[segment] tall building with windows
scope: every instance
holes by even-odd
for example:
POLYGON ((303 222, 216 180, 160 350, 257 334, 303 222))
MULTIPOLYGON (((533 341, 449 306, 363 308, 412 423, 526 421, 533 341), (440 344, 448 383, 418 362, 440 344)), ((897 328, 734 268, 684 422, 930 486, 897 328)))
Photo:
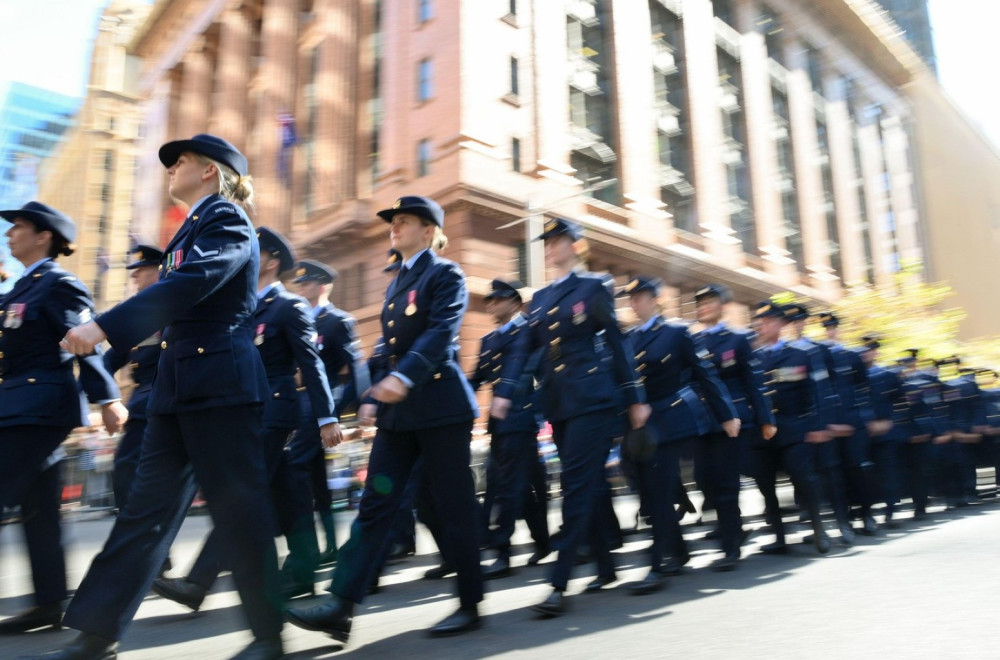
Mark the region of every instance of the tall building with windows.
POLYGON ((467 357, 489 325, 481 298, 493 277, 516 277, 539 286, 545 276, 539 245, 526 240, 551 215, 570 217, 587 227, 591 269, 608 272, 621 282, 638 272, 663 277, 668 313, 687 315, 693 291, 708 280, 727 283, 744 306, 786 289, 825 304, 839 297, 847 284, 889 282, 901 263, 925 257, 913 136, 915 113, 904 88, 928 69, 870 0, 373 0, 158 0, 130 47, 143 60, 138 89, 148 99, 137 165, 138 184, 132 232, 139 237, 168 236, 183 213, 167 201, 156 148, 164 141, 208 130, 228 137, 248 155, 259 195, 255 221, 289 234, 302 256, 330 262, 341 272, 332 299, 358 316, 365 345, 370 348, 387 277, 381 272, 388 243, 386 225, 373 214, 404 193, 438 198, 446 210, 447 256, 461 262, 468 276, 473 305, 462 335, 467 357))
POLYGON ((130 234, 137 143, 143 126, 143 116, 135 88, 138 61, 127 53, 128 44, 151 8, 141 0, 112 0, 100 16, 93 47, 87 93, 73 127, 65 134, 63 142, 42 167, 39 194, 45 201, 69 214, 77 223, 77 250, 73 256, 60 259, 66 268, 77 275, 90 289, 98 309, 104 309, 128 295, 128 276, 124 269, 130 249, 139 237, 130 234))
MULTIPOLYGON (((80 99, 17 82, 0 87, 0 209, 17 208, 39 196, 39 172, 41 165, 59 146, 74 123, 74 115, 80 103, 80 99)), ((2 234, 7 224, 0 222, 4 229, 0 233, 0 268, 13 275, 6 283, 0 283, 0 292, 8 290, 21 269, 19 264, 6 255, 6 239, 2 234)))
MULTIPOLYGON (((928 0, 875 0, 889 12, 893 20, 903 31, 905 38, 920 55, 928 66, 937 74, 937 60, 928 5, 928 0)), ((953 11, 966 11, 959 5, 955 5, 953 11)))

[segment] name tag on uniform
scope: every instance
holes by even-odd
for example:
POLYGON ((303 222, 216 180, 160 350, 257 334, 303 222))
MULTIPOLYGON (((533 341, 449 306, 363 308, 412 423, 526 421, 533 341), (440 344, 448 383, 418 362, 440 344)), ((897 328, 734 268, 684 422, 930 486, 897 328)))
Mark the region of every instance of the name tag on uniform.
POLYGON ((800 365, 801 366, 784 367, 774 370, 772 379, 776 382, 796 382, 808 379, 808 370, 806 366, 800 365))
POLYGON ((4 323, 4 328, 15 329, 21 327, 26 310, 26 303, 14 303, 9 305, 6 312, 4 323))

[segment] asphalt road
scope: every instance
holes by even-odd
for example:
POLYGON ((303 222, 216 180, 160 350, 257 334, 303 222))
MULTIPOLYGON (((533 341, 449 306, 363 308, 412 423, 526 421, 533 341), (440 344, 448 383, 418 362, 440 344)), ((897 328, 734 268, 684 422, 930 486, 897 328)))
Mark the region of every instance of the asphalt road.
MULTIPOLYGON (((556 620, 537 620, 528 607, 547 596, 546 567, 520 568, 509 578, 488 583, 482 630, 449 639, 429 639, 422 632, 455 609, 452 579, 432 582, 420 579, 426 569, 436 564, 435 549, 426 532, 419 537, 417 556, 389 567, 382 592, 368 599, 358 610, 350 643, 345 649, 323 635, 286 626, 284 637, 290 659, 341 657, 374 658, 669 658, 988 658, 1000 653, 1000 628, 995 621, 1000 609, 1000 501, 946 512, 934 507, 926 520, 914 521, 905 514, 899 529, 881 531, 877 537, 859 537, 855 548, 834 547, 830 554, 820 558, 808 543, 796 545, 788 557, 763 556, 756 549, 772 539, 763 529, 748 542, 738 571, 718 575, 705 567, 719 555, 713 542, 702 539, 709 526, 685 526, 694 556, 689 570, 660 593, 638 598, 617 587, 598 594, 580 594, 591 575, 591 566, 580 567, 570 585, 570 613, 556 620)), ((197 615, 150 594, 120 648, 122 660, 168 659, 207 660, 230 657, 250 641, 231 580, 225 576, 197 615)), ((30 583, 18 525, 7 525, 0 538, 0 616, 10 616, 30 604, 30 583)), ((107 518, 68 522, 70 583, 79 583, 90 557, 98 551, 112 522, 107 518)), ((65 630, 0 638, 0 659, 65 644, 76 633, 65 630)), ((183 569, 193 559, 208 526, 206 517, 189 517, 171 554, 183 569)), ((622 582, 643 577, 646 540, 637 534, 616 553, 622 582)), ((744 490, 744 507, 755 528, 761 528, 759 498, 744 490)), ((524 529, 518 528, 516 566, 523 566, 532 549, 524 529)), ((624 525, 633 519, 636 501, 622 496, 615 504, 624 525)), ((345 535, 351 514, 344 513, 338 522, 345 535)), ((296 601, 297 605, 321 602, 318 597, 296 601)), ((557 503, 553 503, 551 521, 558 524, 557 503)), ((807 532, 798 524, 792 542, 807 532)))

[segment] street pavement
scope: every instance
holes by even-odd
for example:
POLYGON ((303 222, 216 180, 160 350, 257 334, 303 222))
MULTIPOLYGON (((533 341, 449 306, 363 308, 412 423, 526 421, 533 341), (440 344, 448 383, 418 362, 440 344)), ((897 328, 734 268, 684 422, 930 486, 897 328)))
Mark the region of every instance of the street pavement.
MULTIPOLYGON (((714 543, 703 538, 711 526, 686 524, 684 530, 694 555, 687 571, 660 593, 636 598, 620 585, 645 576, 645 535, 631 535, 616 554, 621 582, 599 594, 582 594, 592 566, 580 566, 569 586, 570 613, 558 619, 538 620, 528 608, 548 595, 546 564, 531 568, 523 566, 532 549, 526 531, 519 526, 513 576, 487 584, 482 630, 447 639, 426 638, 424 630, 455 610, 453 578, 433 582, 421 579, 425 570, 437 564, 436 550, 426 531, 419 536, 416 556, 388 567, 382 592, 369 598, 356 612, 351 640, 345 648, 324 635, 287 626, 283 636, 290 659, 325 658, 588 658, 985 658, 999 652, 1000 628, 995 621, 1000 608, 1000 502, 993 500, 950 512, 933 507, 925 520, 914 521, 904 512, 899 529, 880 531, 876 537, 859 537, 853 549, 836 544, 828 556, 817 556, 811 544, 794 543, 806 534, 805 526, 793 525, 792 554, 776 557, 759 554, 759 546, 772 540, 760 517, 760 499, 745 489, 742 502, 756 533, 744 548, 744 559, 735 573, 715 573, 706 568, 719 554, 714 543)), ((251 642, 230 577, 222 578, 198 614, 150 594, 120 647, 122 660, 226 659, 251 642)), ((18 525, 6 525, 0 538, 0 617, 7 617, 30 605, 30 578, 18 525)), ((76 586, 110 529, 111 518, 79 516, 67 524, 69 581, 76 586)), ((64 630, 0 638, 0 660, 55 647, 72 639, 76 632, 64 630)), ((189 516, 171 552, 180 576, 198 551, 210 523, 206 516, 189 516)), ((635 518, 635 497, 615 498, 620 521, 627 527, 635 518)), ((344 511, 337 519, 342 542, 352 515, 344 511)), ((294 601, 298 607, 323 602, 319 596, 294 601)), ((558 503, 552 501, 550 522, 558 524, 558 503)), ((323 572, 318 586, 325 589, 329 572, 323 572)))

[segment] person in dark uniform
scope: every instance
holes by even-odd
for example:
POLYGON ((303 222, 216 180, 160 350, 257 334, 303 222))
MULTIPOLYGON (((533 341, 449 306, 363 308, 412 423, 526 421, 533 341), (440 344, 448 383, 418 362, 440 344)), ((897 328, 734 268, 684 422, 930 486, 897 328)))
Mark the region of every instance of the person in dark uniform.
POLYGON ((903 390, 903 385, 898 371, 879 366, 876 362, 880 345, 880 340, 873 336, 865 336, 858 353, 868 370, 870 397, 873 418, 867 423, 867 432, 871 440, 871 452, 877 478, 873 483, 879 488, 872 501, 882 501, 885 506, 884 524, 890 528, 895 527, 894 518, 900 499, 901 488, 900 481, 901 452, 906 439, 903 422, 907 415, 907 405, 903 390))
MULTIPOLYGON (((329 302, 329 295, 338 271, 322 263, 309 260, 299 261, 294 281, 299 293, 309 303, 316 328, 318 349, 326 371, 327 379, 333 391, 337 411, 342 415, 349 408, 357 409, 359 397, 370 388, 369 372, 359 348, 355 319, 329 302), (340 383, 346 375, 346 383, 340 383)), ((330 565, 337 559, 337 546, 332 507, 332 499, 328 483, 326 456, 318 431, 315 415, 307 389, 300 388, 300 425, 287 448, 287 460, 293 477, 311 485, 313 506, 319 517, 325 533, 326 550, 320 555, 319 565, 330 565)))
MULTIPOLYGON (((874 484, 874 465, 871 458, 871 440, 867 432, 867 424, 874 419, 870 401, 870 387, 867 369, 858 353, 844 346, 839 340, 840 318, 832 312, 821 312, 816 316, 828 336, 826 344, 832 364, 830 379, 837 395, 838 405, 838 417, 829 428, 832 438, 831 442, 837 453, 844 484, 860 508, 863 535, 874 535, 877 527, 871 512, 874 484)), ((851 525, 847 509, 849 500, 846 496, 839 505, 844 508, 837 516, 838 520, 846 520, 847 527, 851 525)))
POLYGON ((653 432, 655 446, 636 451, 631 450, 628 441, 623 447, 623 460, 629 462, 638 487, 642 508, 652 524, 653 541, 650 547, 650 571, 644 579, 629 585, 633 595, 649 594, 661 589, 666 576, 677 575, 690 558, 673 505, 677 498, 674 489, 680 486, 679 461, 682 443, 706 433, 714 426, 720 426, 732 443, 739 433, 740 421, 727 392, 719 380, 700 338, 692 334, 686 325, 664 321, 660 313, 658 298, 661 281, 646 277, 635 277, 627 284, 619 295, 627 296, 640 324, 626 332, 626 343, 632 353, 652 411, 647 427, 653 432))
MULTIPOLYGON (((130 377, 135 386, 128 402, 129 419, 114 454, 113 487, 116 507, 120 510, 124 509, 139 460, 142 440, 146 427, 146 408, 157 363, 159 359, 161 338, 159 330, 125 352, 111 347, 104 353, 104 364, 108 371, 113 374, 128 365, 130 377)), ((130 270, 136 294, 159 280, 159 265, 163 255, 159 248, 149 245, 137 245, 133 252, 133 261, 125 267, 130 270)))
POLYGON ((811 521, 814 533, 813 540, 818 552, 823 555, 830 550, 830 541, 820 518, 818 477, 815 470, 812 444, 826 441, 828 417, 823 405, 818 383, 825 369, 816 352, 781 339, 781 334, 789 320, 798 311, 766 300, 757 306, 754 316, 758 329, 759 345, 755 352, 765 376, 765 386, 769 388, 778 432, 770 440, 756 439, 750 447, 749 456, 750 471, 765 501, 765 513, 776 540, 760 549, 767 554, 787 554, 784 527, 776 493, 776 475, 779 467, 789 475, 811 521))
POLYGON ((770 400, 765 392, 759 360, 753 353, 751 343, 752 333, 731 328, 723 321, 724 306, 732 300, 730 289, 718 284, 708 284, 695 293, 697 319, 704 328, 699 335, 734 406, 741 422, 735 442, 719 425, 699 438, 695 459, 708 498, 714 503, 718 517, 718 536, 724 556, 713 563, 713 570, 724 571, 734 570, 740 557, 740 546, 744 536, 739 501, 741 472, 748 474, 746 452, 751 444, 759 445, 773 438, 777 430, 770 400))
POLYGON ((151 585, 194 494, 197 477, 239 591, 255 642, 234 657, 243 660, 282 657, 280 597, 276 552, 272 534, 274 524, 266 482, 262 428, 263 403, 271 397, 262 361, 254 347, 253 312, 257 304, 256 288, 260 257, 254 227, 239 204, 253 203, 246 158, 232 145, 217 136, 204 134, 162 145, 158 156, 168 171, 170 195, 190 207, 189 215, 165 249, 160 281, 89 322, 71 330, 63 340, 66 351, 86 355, 103 340, 123 351, 162 328, 162 350, 147 408, 147 433, 128 503, 117 519, 103 550, 96 556, 67 611, 64 623, 82 633, 64 649, 38 658, 70 660, 111 657, 151 585))
MULTIPOLYGON (((301 297, 286 291, 279 280, 280 275, 291 270, 295 264, 293 248, 282 235, 266 227, 257 228, 261 257, 257 288, 259 301, 253 315, 254 342, 263 361, 270 394, 264 408, 264 460, 278 526, 275 531, 286 536, 289 552, 282 569, 282 594, 287 599, 314 593, 313 572, 318 565, 319 553, 312 516, 312 496, 308 481, 292 477, 284 450, 299 421, 299 405, 295 377, 298 368, 314 409, 321 412, 312 420, 322 434, 335 434, 338 421, 332 396, 314 339, 316 332, 308 303, 301 297)), ((161 596, 197 610, 226 563, 223 558, 221 541, 217 529, 210 533, 187 578, 159 578, 153 582, 153 590, 161 596)))
MULTIPOLYGON (((486 543, 498 553, 494 562, 483 570, 484 578, 489 579, 507 576, 510 572, 511 539, 516 521, 528 513, 529 500, 535 499, 528 481, 538 462, 538 414, 534 394, 534 374, 541 356, 541 349, 537 349, 530 357, 513 396, 510 409, 504 419, 489 418, 487 429, 490 437, 490 460, 492 467, 487 477, 495 483, 487 487, 494 489, 491 509, 496 510, 496 522, 486 543)), ((524 286, 519 282, 493 279, 490 292, 485 297, 487 309, 499 327, 482 338, 477 368, 469 380, 474 391, 486 383, 492 388, 499 384, 505 361, 510 355, 512 346, 520 334, 527 331, 527 321, 521 313, 522 301, 519 289, 524 286)), ((535 535, 536 555, 545 556, 550 550, 545 512, 533 511, 535 522, 529 525, 535 535)))
POLYGON ((0 210, 0 217, 13 224, 6 232, 11 256, 24 265, 25 271, 8 293, 0 295, 0 507, 21 505, 27 547, 31 563, 35 606, 0 622, 0 634, 20 633, 43 628, 60 628, 62 617, 62 602, 67 596, 65 566, 59 515, 61 484, 59 473, 60 445, 75 427, 87 426, 87 399, 102 406, 102 418, 108 433, 116 433, 128 417, 117 387, 98 354, 76 360, 58 344, 68 329, 89 320, 94 310, 89 291, 75 276, 58 266, 56 259, 74 252, 75 224, 66 214, 33 200, 17 210, 0 210), (80 392, 74 373, 74 361, 79 365, 79 383, 87 398, 80 392))
POLYGON ((444 212, 434 200, 419 196, 405 196, 377 214, 390 224, 391 245, 401 253, 403 264, 388 289, 381 314, 384 371, 372 371, 374 386, 358 414, 362 425, 377 421, 378 430, 372 445, 367 478, 350 539, 342 546, 330 589, 333 596, 326 604, 306 609, 288 609, 286 620, 302 628, 325 632, 344 643, 349 637, 355 604, 362 602, 373 580, 377 556, 385 544, 414 462, 422 458, 424 472, 445 537, 444 543, 458 573, 460 608, 428 631, 432 636, 462 633, 480 626, 478 605, 483 593, 479 561, 478 512, 470 464, 470 437, 477 410, 474 394, 456 359, 454 345, 469 301, 464 274, 457 265, 435 254, 447 244, 443 232, 444 212))
POLYGON ((552 593, 532 609, 544 617, 560 616, 566 609, 564 592, 581 543, 589 542, 591 552, 597 560, 598 574, 586 589, 595 592, 617 580, 610 549, 612 532, 607 522, 613 511, 604 467, 615 438, 624 435, 629 425, 635 430, 644 426, 651 412, 630 351, 619 328, 609 279, 577 269, 587 250, 580 226, 559 217, 547 222, 538 240, 544 240, 545 262, 555 273, 556 279, 534 295, 528 317, 529 329, 519 334, 520 339, 511 349, 509 371, 494 388, 491 416, 502 420, 509 412, 513 395, 535 349, 543 348, 539 370, 539 399, 544 417, 550 422, 561 465, 562 527, 558 553, 550 574, 552 593))
POLYGON ((953 441, 953 477, 955 484, 954 491, 957 495, 955 505, 964 506, 978 502, 976 471, 976 460, 986 429, 986 410, 980 388, 976 380, 976 369, 962 364, 961 358, 953 355, 948 361, 957 372, 955 377, 946 382, 951 394, 949 398, 949 412, 950 428, 953 441))
MULTIPOLYGON (((825 435, 817 434, 809 446, 815 454, 814 460, 815 468, 820 480, 821 502, 824 495, 832 508, 840 533, 840 543, 845 546, 853 545, 855 537, 848 510, 846 487, 838 444, 834 440, 835 436, 843 434, 849 426, 842 422, 843 409, 832 376, 835 372, 836 367, 830 347, 805 335, 804 330, 810 315, 809 311, 803 304, 791 303, 784 306, 788 318, 791 335, 790 344, 807 351, 820 367, 816 373, 816 386, 820 396, 819 403, 828 425, 825 435)), ((808 517, 808 511, 802 510, 802 518, 808 517)), ((798 490, 795 501, 801 505, 798 490)))
POLYGON ((905 489, 911 498, 914 506, 914 519, 919 520, 926 516, 930 487, 930 467, 932 444, 935 440, 946 441, 946 425, 943 421, 945 415, 940 412, 944 405, 939 388, 918 366, 919 349, 908 349, 907 353, 897 361, 900 368, 903 390, 908 412, 904 431, 908 439, 903 450, 903 466, 905 489))

